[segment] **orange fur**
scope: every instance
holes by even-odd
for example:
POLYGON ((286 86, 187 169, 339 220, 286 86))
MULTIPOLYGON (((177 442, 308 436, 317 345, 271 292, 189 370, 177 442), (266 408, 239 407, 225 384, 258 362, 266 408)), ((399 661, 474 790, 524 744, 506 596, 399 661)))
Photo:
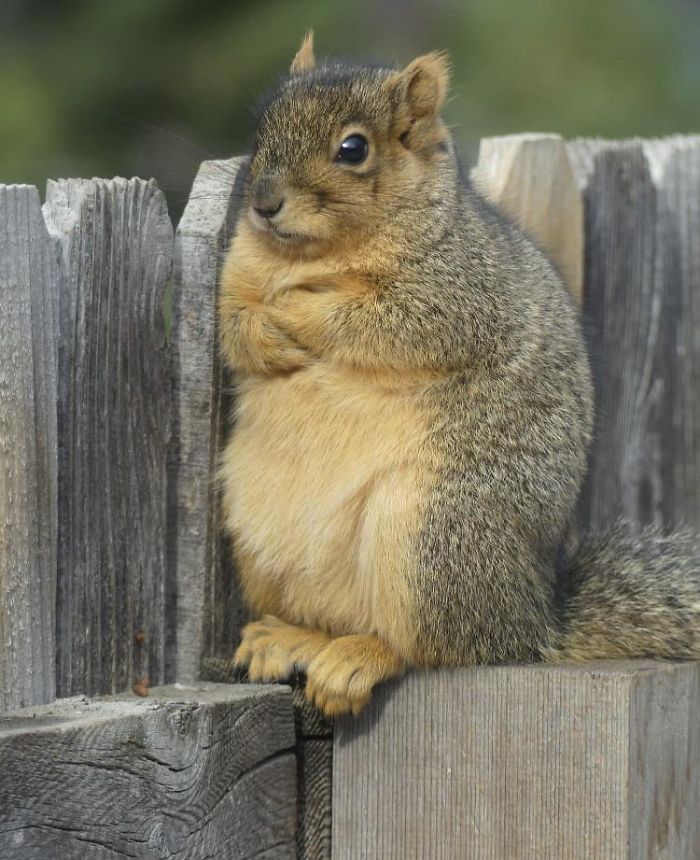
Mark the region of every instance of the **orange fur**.
MULTIPOLYGON (((241 561, 239 573, 248 604, 256 611, 276 614, 304 639, 310 627, 336 637, 354 633, 382 637, 393 656, 391 666, 415 657, 411 598, 409 592, 411 534, 419 527, 419 503, 431 478, 424 464, 426 420, 415 408, 416 392, 430 380, 430 374, 406 375, 354 367, 348 357, 310 356, 296 363, 296 374, 281 373, 278 344, 260 337, 255 342, 256 361, 244 360, 249 371, 239 379, 236 431, 225 452, 222 468, 226 517, 241 561)), ((325 276, 321 263, 281 259, 255 243, 244 226, 232 247, 222 276, 220 306, 224 325, 231 308, 241 308, 282 332, 300 332, 308 344, 314 332, 323 339, 323 305, 371 296, 366 284, 353 277, 325 276)), ((244 645, 237 655, 238 662, 251 665, 255 677, 267 677, 271 666, 286 670, 299 660, 292 654, 282 655, 278 641, 270 654, 255 659, 244 632, 244 645)), ((235 353, 223 330, 223 346, 239 368, 244 362, 239 351, 235 353)), ((290 350, 302 349, 290 338, 290 350)), ((358 705, 350 696, 347 708, 358 705)))
MULTIPOLYGON (((240 385, 236 431, 224 455, 223 469, 226 516, 237 546, 245 552, 247 561, 241 573, 245 591, 255 595, 266 588, 282 594, 282 619, 339 633, 382 631, 406 656, 411 652, 411 605, 406 582, 412 561, 407 556, 412 531, 417 528, 421 490, 429 476, 419 463, 426 423, 414 408, 412 391, 384 388, 379 382, 370 390, 365 379, 341 368, 331 368, 320 362, 298 373, 248 379, 240 385)), ((257 609, 274 612, 254 597, 257 609)))
POLYGON ((566 583, 558 569, 585 471, 592 424, 592 386, 584 342, 576 314, 552 265, 527 239, 498 218, 462 179, 454 147, 440 114, 448 82, 447 60, 437 53, 420 57, 402 71, 316 62, 308 39, 260 118, 246 188, 245 206, 224 268, 219 298, 223 355, 237 376, 237 419, 222 465, 226 522, 234 541, 246 602, 265 617, 247 626, 236 659, 255 680, 283 678, 295 667, 307 671, 307 698, 330 716, 362 708, 374 685, 412 665, 465 665, 588 656, 697 656, 697 559, 680 536, 609 537, 573 556, 566 583))

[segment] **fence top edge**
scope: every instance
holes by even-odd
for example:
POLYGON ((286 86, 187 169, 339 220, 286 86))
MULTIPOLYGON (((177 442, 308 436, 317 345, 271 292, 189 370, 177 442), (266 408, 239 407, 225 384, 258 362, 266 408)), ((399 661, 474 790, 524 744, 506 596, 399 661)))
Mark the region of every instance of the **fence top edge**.
POLYGON ((31 706, 0 714, 0 741, 12 737, 42 731, 66 731, 86 723, 96 723, 148 714, 164 707, 199 706, 253 702, 262 699, 285 700, 288 704, 291 715, 291 689, 283 685, 273 684, 237 684, 204 683, 194 686, 173 685, 152 688, 147 697, 141 698, 128 692, 114 695, 91 698, 80 696, 57 700, 51 704, 40 706, 31 706))
POLYGON ((411 671, 404 677, 413 678, 435 677, 439 675, 448 680, 452 678, 458 685, 467 680, 476 680, 480 677, 503 675, 518 673, 522 675, 587 676, 591 678, 636 677, 654 675, 682 674, 696 671, 700 672, 700 664, 690 661, 671 661, 647 659, 617 660, 611 659, 577 663, 535 663, 496 665, 481 665, 453 668, 448 667, 411 671))
POLYGON ((192 185, 189 197, 176 231, 178 236, 207 237, 217 237, 224 228, 230 217, 232 206, 235 202, 235 192, 240 170, 244 168, 248 156, 242 155, 228 159, 206 160, 201 163, 192 185))

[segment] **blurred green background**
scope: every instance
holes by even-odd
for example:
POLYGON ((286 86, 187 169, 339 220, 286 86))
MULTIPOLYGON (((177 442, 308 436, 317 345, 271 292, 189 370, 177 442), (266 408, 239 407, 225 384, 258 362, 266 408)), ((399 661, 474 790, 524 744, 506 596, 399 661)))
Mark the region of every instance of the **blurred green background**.
POLYGON ((0 182, 30 182, 43 187, 47 177, 133 175, 154 176, 167 194, 173 216, 179 216, 198 163, 204 158, 245 152, 251 131, 251 104, 285 70, 307 26, 315 28, 317 52, 405 63, 418 53, 438 47, 451 51, 455 76, 448 114, 467 161, 473 158, 480 136, 520 131, 556 131, 568 136, 649 136, 700 130, 700 2, 694 0, 343 0, 41 0, 0 0, 0 182))

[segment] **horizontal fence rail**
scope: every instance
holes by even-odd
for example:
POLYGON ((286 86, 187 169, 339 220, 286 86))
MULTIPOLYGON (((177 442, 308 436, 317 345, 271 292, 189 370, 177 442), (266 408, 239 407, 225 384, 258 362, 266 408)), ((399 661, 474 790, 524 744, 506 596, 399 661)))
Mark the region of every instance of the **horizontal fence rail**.
POLYGON ((700 666, 623 661, 593 666, 559 666, 479 667, 469 670, 416 673, 379 691, 362 716, 336 726, 333 785, 333 858, 379 860, 405 858, 491 860, 639 860, 661 857, 688 860, 700 856, 700 773, 695 765, 700 755, 700 666))

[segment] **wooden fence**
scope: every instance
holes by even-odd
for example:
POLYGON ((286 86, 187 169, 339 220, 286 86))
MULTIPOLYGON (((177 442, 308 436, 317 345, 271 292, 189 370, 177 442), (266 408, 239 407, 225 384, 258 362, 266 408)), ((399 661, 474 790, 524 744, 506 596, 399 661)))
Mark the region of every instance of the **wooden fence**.
MULTIPOLYGON (((366 858, 698 858, 700 776, 693 764, 700 752, 700 682, 695 665, 623 664, 583 667, 502 667, 414 675, 384 688, 359 720, 340 720, 332 740, 329 725, 297 706, 295 740, 292 696, 285 688, 205 683, 230 680, 230 659, 244 615, 221 532, 215 474, 232 392, 217 352, 216 281, 240 200, 240 160, 204 162, 174 237, 163 196, 151 180, 50 181, 43 210, 36 188, 0 185, 0 711, 0 741, 5 767, 0 779, 0 856, 9 858, 130 856, 366 858)), ((564 141, 553 135, 531 135, 484 140, 473 180, 548 250, 581 303, 595 374, 599 414, 590 474, 580 507, 583 526, 603 527, 620 514, 636 522, 700 524, 700 137, 618 142, 564 141)))

